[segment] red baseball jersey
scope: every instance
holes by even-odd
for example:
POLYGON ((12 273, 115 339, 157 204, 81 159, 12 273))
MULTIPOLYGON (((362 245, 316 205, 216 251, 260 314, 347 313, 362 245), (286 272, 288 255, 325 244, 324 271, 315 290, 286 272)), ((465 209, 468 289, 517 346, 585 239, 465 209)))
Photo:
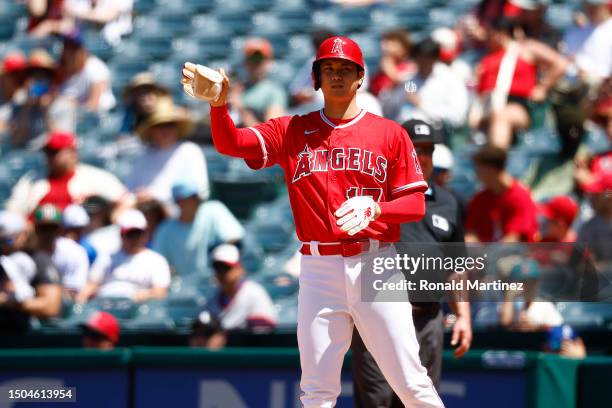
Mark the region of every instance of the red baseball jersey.
POLYGON ((341 239, 353 238, 371 238, 388 242, 398 241, 400 234, 399 225, 374 221, 365 229, 352 237, 337 227, 334 212, 349 198, 360 195, 371 195, 377 201, 385 202, 418 191, 426 191, 428 187, 423 177, 414 147, 405 130, 396 123, 362 110, 359 115, 346 123, 336 124, 320 110, 301 116, 283 117, 271 120, 250 129, 256 134, 261 144, 262 158, 256 160, 246 159, 247 164, 252 168, 257 169, 279 164, 284 170, 298 237, 302 241, 336 242, 341 239))

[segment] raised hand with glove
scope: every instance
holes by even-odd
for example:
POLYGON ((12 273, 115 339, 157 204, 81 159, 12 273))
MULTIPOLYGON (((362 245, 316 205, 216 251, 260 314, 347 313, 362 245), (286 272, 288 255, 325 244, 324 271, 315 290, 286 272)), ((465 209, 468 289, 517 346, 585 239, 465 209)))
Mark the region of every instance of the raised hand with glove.
POLYGON ((366 228, 370 222, 376 219, 380 214, 380 208, 371 196, 356 196, 345 201, 335 213, 337 220, 336 222, 342 231, 346 232, 351 236, 356 234, 366 228))
POLYGON ((223 69, 217 71, 203 65, 197 65, 187 61, 183 66, 181 83, 185 92, 192 97, 199 99, 205 100, 210 102, 211 106, 222 106, 226 104, 226 98, 229 87, 229 79, 223 69))

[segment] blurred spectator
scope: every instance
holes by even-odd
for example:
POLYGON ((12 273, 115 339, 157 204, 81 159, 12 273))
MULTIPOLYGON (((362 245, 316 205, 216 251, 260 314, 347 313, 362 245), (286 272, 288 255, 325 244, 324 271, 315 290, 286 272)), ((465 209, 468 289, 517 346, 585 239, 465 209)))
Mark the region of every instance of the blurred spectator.
POLYGON ((516 330, 527 331, 538 331, 563 324, 563 319, 553 303, 544 300, 538 297, 539 282, 541 275, 540 267, 536 261, 530 259, 518 263, 512 266, 509 277, 511 282, 519 282, 523 283, 523 291, 508 291, 504 292, 504 302, 502 302, 500 312, 500 325, 516 330))
POLYGON ((46 37, 53 33, 57 33, 62 32, 64 28, 68 29, 67 22, 63 20, 63 14, 64 0, 25 0, 28 12, 28 21, 27 30, 28 34, 37 37, 46 37))
POLYGON ((525 36, 541 42, 554 49, 558 48, 561 37, 559 32, 546 21, 546 12, 551 0, 509 0, 505 6, 504 14, 508 17, 513 18, 517 20, 525 36))
POLYGON ((218 290, 208 303, 206 309, 213 315, 219 318, 223 328, 227 330, 241 328, 272 328, 276 326, 276 312, 272 301, 264 288, 259 284, 244 277, 245 273, 244 269, 240 263, 240 256, 238 248, 229 244, 223 244, 214 249, 211 256, 214 269, 218 284, 218 290))
POLYGON ((380 71, 372 78, 370 85, 371 92, 377 97, 382 92, 390 90, 398 86, 402 86, 407 79, 416 72, 416 65, 409 59, 412 46, 408 33, 403 30, 397 30, 388 32, 383 34, 380 45, 382 55, 380 60, 379 67, 380 71))
POLYGON ((69 297, 74 297, 86 284, 89 271, 89 261, 87 253, 84 248, 72 240, 61 236, 62 214, 58 208, 50 204, 44 204, 35 211, 34 218, 36 238, 36 254, 42 253, 51 257, 51 261, 59 273, 64 292, 69 297))
POLYGON ((87 232, 86 239, 93 246, 97 253, 113 254, 119 251, 121 247, 120 231, 118 227, 113 223, 112 219, 113 203, 100 196, 95 195, 87 198, 82 204, 90 218, 89 228, 87 232))
POLYGON ((461 50, 460 38, 456 31, 452 29, 444 27, 440 27, 432 31, 431 38, 440 47, 439 61, 449 66, 454 73, 463 80, 464 83, 468 86, 472 85, 472 68, 464 61, 459 57, 461 50))
POLYGON ((143 213, 147 221, 146 238, 147 236, 147 247, 151 247, 152 240, 158 227, 168 218, 168 211, 160 201, 153 199, 145 199, 137 202, 136 208, 143 213))
POLYGON ((133 209, 127 209, 119 217, 117 223, 121 231, 122 246, 121 251, 111 256, 100 253, 100 257, 104 256, 105 260, 101 262, 91 271, 87 285, 79 294, 76 299, 77 303, 86 303, 92 296, 105 297, 124 297, 129 298, 138 303, 151 299, 162 299, 166 297, 171 278, 168 262, 159 254, 145 247, 147 240, 146 234, 147 222, 144 216, 140 211, 133 209))
POLYGON ((592 113, 591 117, 592 121, 603 128, 606 133, 608 140, 608 149, 600 153, 589 159, 583 157, 576 161, 576 166, 574 176, 580 188, 584 191, 589 189, 589 185, 596 183, 598 178, 607 177, 612 174, 612 79, 608 78, 600 88, 596 99, 592 105, 592 113))
POLYGON ((90 266, 95 262, 97 256, 97 252, 86 237, 85 234, 89 227, 90 219, 86 211, 82 206, 76 204, 71 204, 63 210, 62 218, 63 236, 74 241, 83 247, 87 253, 90 266))
POLYGON ((125 114, 120 131, 122 133, 133 133, 151 115, 158 103, 164 103, 168 104, 172 102, 172 98, 170 92, 156 81, 154 76, 149 72, 142 72, 135 75, 129 82, 124 91, 125 114))
POLYGON ((64 16, 75 20, 75 25, 84 28, 92 27, 96 29, 100 29, 102 36, 107 43, 114 46, 118 45, 121 41, 121 37, 132 33, 132 13, 134 4, 134 0, 65 0, 64 11, 64 16))
POLYGON ((538 229, 537 220, 537 209, 528 190, 510 175, 505 169, 508 154, 501 148, 489 145, 484 147, 474 155, 473 159, 477 176, 485 188, 475 195, 469 204, 465 226, 466 232, 466 242, 534 242, 537 236, 538 229))
POLYGON ((450 192, 457 201, 458 202, 462 220, 466 220, 467 208, 467 202, 465 197, 450 187, 449 183, 452 178, 454 162, 454 158, 450 149, 445 144, 437 143, 435 147, 432 160, 433 164, 433 170, 432 179, 436 184, 450 192))
POLYGON ((566 196, 558 196, 553 198, 546 203, 540 206, 540 213, 543 217, 541 231, 541 242, 561 242, 570 243, 576 241, 576 232, 571 228, 579 210, 578 204, 570 197, 566 196))
POLYGON ((0 67, 0 133, 9 129, 9 124, 13 116, 13 112, 16 106, 22 103, 26 96, 21 92, 26 76, 26 71, 28 64, 26 57, 21 52, 11 52, 5 56, 0 67))
POLYGON ((612 11, 608 0, 583 0, 584 10, 590 24, 583 27, 575 27, 567 31, 563 39, 562 50, 575 64, 579 71, 580 76, 588 82, 597 84, 612 74, 612 11))
POLYGON ((577 242, 585 245, 596 261, 612 261, 610 250, 610 242, 612 242, 612 173, 604 173, 594 179, 592 183, 584 186, 584 191, 590 195, 591 204, 595 213, 594 217, 581 226, 578 232, 577 242))
POLYGON ((189 345, 192 347, 199 347, 206 348, 210 350, 219 350, 226 346, 227 342, 227 334, 223 329, 219 320, 207 311, 202 311, 194 322, 189 340, 189 345))
POLYGON ((477 69, 479 99, 470 113, 470 125, 475 128, 482 127, 486 129, 491 143, 503 148, 509 148, 512 142, 513 131, 525 129, 532 125, 533 110, 531 104, 544 101, 552 87, 565 72, 568 62, 553 49, 540 42, 530 39, 515 42, 514 35, 517 23, 506 19, 499 19, 494 22, 488 31, 488 46, 489 52, 483 59, 477 69))
POLYGON ((153 238, 152 249, 163 255, 177 274, 183 276, 194 274, 204 275, 209 273, 209 261, 208 254, 211 249, 223 243, 234 243, 242 239, 244 235, 244 229, 238 221, 224 204, 218 201, 207 201, 201 197, 200 192, 197 185, 191 181, 184 181, 174 185, 172 189, 173 198, 180 210, 180 216, 176 219, 169 219, 162 223, 153 238))
POLYGON ((42 318, 54 317, 59 314, 61 306, 61 287, 59 281, 59 275, 48 258, 39 257, 35 263, 22 249, 27 239, 26 220, 19 214, 6 211, 0 211, 0 325, 3 335, 23 335, 28 330, 30 316, 42 318))
POLYGON ((112 350, 119 341, 120 331, 120 325, 116 318, 110 313, 101 311, 97 311, 90 316, 86 323, 80 325, 82 334, 82 343, 84 348, 107 350, 112 350))
POLYGON ((452 171, 454 163, 453 155, 450 149, 444 144, 439 143, 435 145, 432 159, 433 167, 433 171, 432 178, 436 184, 446 189, 446 187, 452 176, 452 171))
POLYGON ((253 126, 260 123, 283 115, 287 107, 287 95, 283 86, 267 76, 273 61, 273 47, 267 40, 260 38, 250 38, 244 44, 244 66, 246 75, 244 86, 237 85, 231 89, 228 98, 230 105, 239 118, 238 123, 245 127, 253 126))
POLYGON ((587 354, 585 345, 583 341, 572 327, 567 324, 552 327, 548 330, 547 341, 544 348, 544 351, 550 353, 554 353, 564 357, 579 359, 585 358, 587 354))
POLYGON ((123 205, 129 198, 128 192, 118 179, 107 171, 84 164, 79 163, 76 137, 72 133, 60 131, 54 131, 49 136, 45 144, 44 150, 47 160, 48 176, 36 178, 29 174, 24 175, 13 188, 11 196, 6 204, 6 208, 20 213, 26 216, 30 215, 37 206, 48 203, 55 205, 62 210, 72 203, 80 203, 89 196, 98 195, 103 197, 113 203, 123 205))
POLYGON ((49 53, 43 49, 36 49, 31 53, 27 70, 27 77, 24 87, 27 93, 27 98, 24 104, 18 106, 13 113, 11 128, 11 142, 14 147, 23 147, 29 142, 34 139, 42 138, 50 129, 54 128, 53 118, 49 114, 49 110, 54 98, 54 88, 55 62, 49 53))
POLYGON ((60 58, 58 75, 60 79, 59 97, 72 103, 77 107, 94 112, 107 112, 115 106, 116 102, 111 86, 111 72, 105 63, 97 57, 89 53, 85 45, 82 33, 76 29, 62 36, 63 40, 63 49, 60 58))
POLYGON ((426 39, 417 44, 413 50, 413 55, 417 68, 417 72, 409 78, 405 85, 405 100, 399 116, 400 122, 414 118, 421 118, 439 126, 444 123, 457 127, 465 122, 469 105, 467 89, 462 79, 451 70, 448 65, 439 62, 440 48, 438 44, 431 39, 426 39))
POLYGON ((209 191, 209 183, 205 158, 201 148, 194 143, 180 140, 189 134, 193 128, 193 123, 185 111, 173 105, 158 104, 152 114, 138 127, 137 131, 140 137, 147 146, 144 152, 135 159, 130 173, 126 178, 126 184, 130 190, 136 194, 139 200, 156 199, 166 204, 172 202, 171 187, 178 181, 183 179, 188 175, 193 179, 202 195, 207 198, 209 191))

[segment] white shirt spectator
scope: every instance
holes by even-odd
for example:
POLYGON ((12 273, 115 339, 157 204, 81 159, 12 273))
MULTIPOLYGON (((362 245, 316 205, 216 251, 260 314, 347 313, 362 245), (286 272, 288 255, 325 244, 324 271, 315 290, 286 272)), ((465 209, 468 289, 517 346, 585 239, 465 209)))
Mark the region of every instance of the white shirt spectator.
POLYGON ((220 319, 223 328, 228 329, 246 328, 253 326, 275 326, 277 321, 276 311, 271 299, 265 289, 259 284, 253 281, 247 279, 242 282, 238 291, 232 299, 226 299, 220 292, 212 298, 206 308, 220 319))
MULTIPOLYGON (((101 196, 113 203, 119 202, 128 192, 121 182, 112 174, 104 170, 85 164, 79 164, 76 168, 74 175, 68 183, 68 190, 75 203, 80 203, 88 197, 95 195, 101 196)), ((11 196, 6 204, 6 209, 28 216, 37 206, 40 201, 49 193, 51 186, 47 177, 33 177, 33 175, 28 173, 20 179, 14 187, 11 196)))
POLYGON ((89 269, 89 261, 86 250, 75 242, 69 239, 60 236, 56 241, 55 246, 55 250, 51 258, 53 264, 58 271, 60 275, 62 286, 66 289, 77 292, 83 288, 87 281, 89 269))
POLYGON ((590 25, 586 27, 574 27, 567 32, 563 40, 565 54, 574 59, 576 65, 580 70, 585 71, 588 75, 600 79, 604 79, 612 74, 612 18, 608 18, 606 21, 596 26, 590 25))
POLYGON ((26 254, 22 252, 16 252, 8 256, 0 255, 0 265, 4 270, 14 287, 15 298, 20 302, 33 298, 35 294, 34 288, 30 284, 37 272, 34 260, 26 254))
MULTIPOLYGON (((530 306, 524 311, 528 323, 534 326, 540 327, 543 326, 550 327, 562 325, 564 322, 563 318, 553 303, 541 299, 537 299, 530 303, 530 306)), ((520 317, 520 313, 514 313, 515 321, 520 317)), ((520 305, 520 303, 514 306, 520 305)))
POLYGON ((112 92, 110 70, 104 62, 91 54, 87 59, 83 69, 66 80, 61 86, 59 91, 59 95, 75 101, 79 104, 85 104, 89 96, 91 88, 97 83, 102 82, 106 82, 106 86, 100 97, 98 110, 101 112, 106 112, 113 108, 116 104, 116 99, 112 92))
POLYGON ((118 45, 121 41, 121 37, 131 33, 133 29, 132 19, 132 15, 134 0, 98 0, 94 2, 90 0, 67 0, 65 7, 74 13, 80 14, 89 13, 108 13, 116 14, 116 17, 105 24, 102 28, 102 35, 106 42, 114 46, 118 45))
POLYGON ((407 82, 407 92, 416 92, 421 104, 418 108, 408 103, 402 108, 399 117, 400 123, 410 119, 421 118, 427 121, 440 122, 447 122, 454 126, 460 126, 465 123, 469 106, 468 92, 464 80, 457 75, 453 70, 446 65, 438 62, 434 66, 431 74, 424 80, 416 74, 407 82))
POLYGON ((205 158, 203 153, 199 146, 191 142, 181 142, 168 149, 159 149, 148 146, 141 156, 137 157, 131 170, 125 181, 128 188, 131 192, 136 192, 140 189, 148 189, 157 200, 166 203, 172 203, 171 187, 188 176, 199 186, 200 196, 205 200, 209 195, 209 183, 205 158))
POLYGON ((132 298, 139 291, 159 287, 168 288, 171 280, 170 270, 167 262, 161 255, 149 249, 146 249, 134 255, 131 255, 121 251, 111 256, 101 255, 106 257, 97 267, 93 268, 90 275, 90 280, 101 285, 98 293, 98 297, 123 297, 132 298))

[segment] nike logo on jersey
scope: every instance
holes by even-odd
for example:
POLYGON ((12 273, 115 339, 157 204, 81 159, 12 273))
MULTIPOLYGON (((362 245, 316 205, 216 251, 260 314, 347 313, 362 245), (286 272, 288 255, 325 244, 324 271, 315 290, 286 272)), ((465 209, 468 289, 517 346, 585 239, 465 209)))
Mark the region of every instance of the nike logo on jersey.
POLYGON ((304 131, 304 135, 309 135, 319 131, 319 129, 315 129, 313 130, 306 130, 304 131))
POLYGON ((298 153, 298 158, 292 182, 292 184, 304 177, 309 176, 314 172, 341 171, 347 170, 352 171, 357 171, 370 176, 380 183, 384 183, 387 175, 387 161, 384 156, 376 155, 372 152, 359 148, 334 148, 330 150, 313 150, 306 144, 303 150, 298 153))

